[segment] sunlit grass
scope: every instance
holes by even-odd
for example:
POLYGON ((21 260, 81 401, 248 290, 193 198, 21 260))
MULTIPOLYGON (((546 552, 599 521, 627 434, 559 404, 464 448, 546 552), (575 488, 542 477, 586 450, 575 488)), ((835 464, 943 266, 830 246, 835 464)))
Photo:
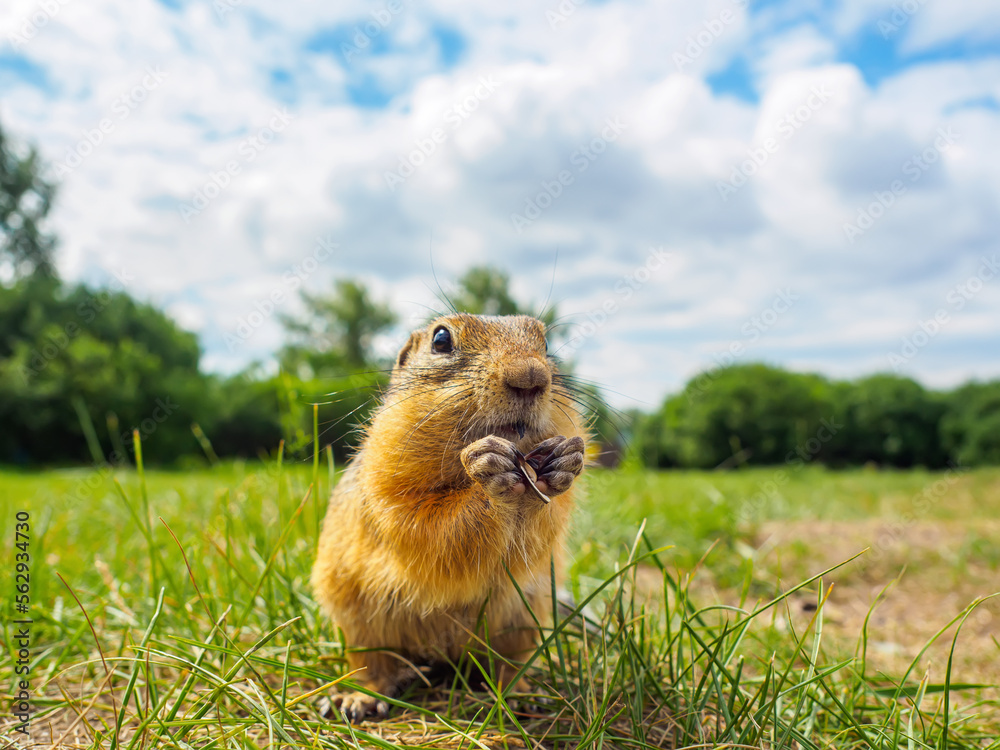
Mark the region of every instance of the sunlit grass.
MULTIPOLYGON (((449 747, 604 747, 1000 748, 1000 716, 994 691, 967 686, 949 661, 931 672, 915 656, 910 671, 882 675, 870 665, 866 629, 860 627, 849 642, 829 636, 829 582, 848 569, 825 571, 799 549, 791 580, 755 560, 752 547, 759 526, 778 520, 896 518, 941 474, 806 469, 790 475, 778 492, 754 499, 775 470, 710 473, 591 472, 570 543, 569 589, 578 603, 560 613, 526 673, 536 692, 526 697, 473 689, 458 675, 432 688, 414 686, 399 698, 388 721, 355 727, 319 715, 313 690, 345 676, 346 663, 336 630, 320 616, 306 583, 332 477, 327 462, 302 464, 231 464, 185 472, 118 472, 113 478, 82 470, 0 474, 0 511, 6 540, 12 538, 14 512, 30 510, 32 531, 34 742, 85 747, 187 747, 210 748, 402 746, 449 747), (806 598, 813 603, 805 616, 791 605, 806 598)), ((922 518, 1000 519, 1000 471, 980 469, 948 485, 948 501, 925 507, 922 518)), ((957 559, 992 564, 990 536, 972 536, 957 559)), ((8 706, 15 683, 10 658, 0 668, 8 706)), ((939 639, 949 654, 957 630, 953 625, 939 639)), ((943 625, 977 608, 941 613, 943 625)), ((10 619, 4 609, 5 645, 12 650, 10 619)))

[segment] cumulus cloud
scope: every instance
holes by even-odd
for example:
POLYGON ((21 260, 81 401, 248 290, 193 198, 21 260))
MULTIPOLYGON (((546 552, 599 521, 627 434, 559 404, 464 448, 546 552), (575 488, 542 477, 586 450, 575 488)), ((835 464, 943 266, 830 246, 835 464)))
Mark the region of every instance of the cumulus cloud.
MULTIPOLYGON (((203 338, 208 366, 229 371, 271 356, 281 337, 272 314, 235 350, 226 337, 275 290, 283 291, 282 311, 294 312, 298 288, 321 289, 339 276, 359 276, 392 301, 408 327, 437 305, 430 261, 445 284, 472 263, 494 263, 511 273, 520 296, 540 302, 550 293, 580 342, 572 349, 582 375, 607 384, 617 405, 653 404, 740 341, 744 360, 759 359, 846 376, 890 368, 888 356, 942 307, 952 318, 902 370, 936 386, 1000 373, 994 346, 1000 314, 1000 278, 988 282, 958 310, 946 297, 998 251, 1000 59, 986 52, 902 63, 873 82, 864 62, 844 53, 858 34, 873 34, 893 3, 844 1, 837 12, 783 2, 758 13, 743 2, 481 3, 379 4, 243 3, 65 2, 39 26, 39 3, 16 0, 0 26, 3 125, 36 141, 63 181, 53 225, 63 240, 59 266, 67 278, 100 281, 123 267, 134 277, 132 292, 159 302, 203 338), (792 303, 762 319, 780 294, 792 303), (654 248, 670 259, 651 269, 654 248), (316 255, 323 241, 338 247, 316 255)), ((888 43, 903 56, 961 38, 979 46, 996 28, 971 1, 940 11, 923 4, 888 43)))

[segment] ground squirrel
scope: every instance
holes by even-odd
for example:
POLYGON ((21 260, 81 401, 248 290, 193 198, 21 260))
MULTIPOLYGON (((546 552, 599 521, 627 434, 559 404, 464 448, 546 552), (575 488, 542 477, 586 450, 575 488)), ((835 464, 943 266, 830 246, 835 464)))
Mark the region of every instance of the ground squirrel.
MULTIPOLYGON (((367 688, 389 697, 414 676, 414 666, 457 660, 487 623, 492 649, 511 661, 520 661, 535 648, 537 628, 508 575, 509 570, 539 619, 551 612, 550 560, 559 558, 573 502, 573 483, 584 466, 585 430, 569 387, 547 351, 545 325, 530 316, 442 316, 411 335, 396 359, 389 386, 354 457, 333 492, 321 532, 312 583, 318 602, 344 634, 351 668, 366 667, 356 678, 367 688), (525 452, 539 470, 533 484, 523 462, 525 452)), ((387 702, 357 692, 334 699, 351 721, 387 714, 387 702)), ((499 678, 507 682, 515 670, 501 666, 499 678)))

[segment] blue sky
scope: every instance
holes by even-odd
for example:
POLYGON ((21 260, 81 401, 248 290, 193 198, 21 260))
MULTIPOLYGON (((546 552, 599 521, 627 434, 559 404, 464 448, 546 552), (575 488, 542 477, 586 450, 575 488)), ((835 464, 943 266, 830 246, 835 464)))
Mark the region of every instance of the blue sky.
POLYGON ((764 361, 846 377, 894 369, 936 387, 1000 375, 1000 280, 991 271, 1000 249, 1000 20, 991 3, 875 0, 664 2, 413 2, 336 3, 205 0, 67 2, 51 15, 35 0, 12 0, 0 14, 0 121, 9 132, 36 144, 62 185, 51 224, 61 237, 59 266, 66 278, 105 284, 124 274, 131 292, 160 304, 202 338, 208 367, 230 373, 255 360, 268 363, 281 338, 275 312, 295 312, 298 288, 324 289, 337 277, 359 276, 400 313, 401 325, 378 344, 390 353, 435 302, 431 257, 443 287, 474 262, 507 269, 521 298, 542 302, 550 292, 572 327, 570 351, 582 374, 609 385, 618 405, 654 405, 695 373, 724 361, 764 361))

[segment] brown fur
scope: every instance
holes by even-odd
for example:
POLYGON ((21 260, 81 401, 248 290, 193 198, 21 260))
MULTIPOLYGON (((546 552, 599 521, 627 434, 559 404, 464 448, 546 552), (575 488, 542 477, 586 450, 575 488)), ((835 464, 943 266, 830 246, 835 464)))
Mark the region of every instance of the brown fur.
MULTIPOLYGON (((442 317, 412 335, 398 357, 387 393, 366 433, 360 449, 334 491, 323 526, 312 581, 318 602, 345 634, 351 668, 366 667, 356 678, 367 688, 389 696, 414 675, 413 666, 458 659, 471 643, 483 610, 493 650, 514 662, 525 657, 536 641, 537 629, 504 568, 508 568, 541 620, 551 609, 550 559, 558 563, 573 501, 573 480, 582 468, 584 428, 568 392, 554 379, 555 364, 546 354, 544 324, 528 316, 486 317, 460 314, 442 317), (538 476, 538 486, 553 498, 548 506, 528 492, 510 460, 512 444, 526 454, 542 441, 561 435, 551 470, 538 476), (451 332, 454 352, 433 352, 433 333, 443 326, 451 332), (519 438, 517 424, 526 432, 519 438)), ((386 715, 387 705, 358 692, 342 700, 345 712, 356 721, 371 713, 386 715)))

